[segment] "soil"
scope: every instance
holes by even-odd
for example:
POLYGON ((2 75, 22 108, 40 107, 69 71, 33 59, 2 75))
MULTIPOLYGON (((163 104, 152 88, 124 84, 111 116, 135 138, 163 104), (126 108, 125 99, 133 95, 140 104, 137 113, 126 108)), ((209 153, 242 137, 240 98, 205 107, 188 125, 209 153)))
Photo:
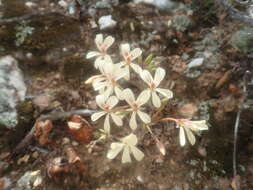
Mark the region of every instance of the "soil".
MULTIPOLYGON (((96 9, 96 15, 87 19, 80 19, 79 14, 69 15, 66 10, 59 6, 55 0, 33 1, 37 5, 30 8, 17 0, 5 0, 1 9, 7 19, 44 10, 59 10, 59 13, 50 13, 43 15, 34 16, 26 20, 27 25, 34 28, 34 32, 26 37, 20 46, 16 45, 16 26, 21 24, 21 21, 6 23, 0 26, 0 56, 9 54, 15 57, 23 71, 28 89, 26 101, 19 105, 19 124, 15 130, 0 129, 0 178, 9 180, 13 189, 38 189, 55 190, 59 189, 116 190, 190 190, 237 189, 233 184, 235 180, 233 176, 233 158, 234 128, 237 112, 244 94, 242 89, 243 85, 243 76, 246 70, 251 70, 252 59, 232 47, 229 42, 232 34, 244 25, 230 19, 223 9, 213 4, 199 4, 189 16, 193 25, 182 33, 168 26, 168 21, 172 19, 174 15, 186 14, 185 11, 172 12, 159 10, 150 5, 119 1, 118 5, 103 9, 96 9), (98 110, 95 100, 96 93, 91 86, 84 83, 86 79, 98 72, 93 67, 93 62, 85 58, 87 52, 96 49, 93 39, 98 32, 115 37, 115 42, 110 51, 115 59, 119 45, 126 42, 134 44, 143 50, 143 59, 151 54, 161 62, 160 66, 166 69, 167 75, 162 85, 171 89, 174 94, 174 98, 168 102, 158 115, 159 118, 168 117, 186 117, 190 115, 195 119, 204 119, 208 121, 209 130, 196 137, 196 143, 193 147, 188 143, 184 148, 179 145, 179 131, 171 122, 161 122, 152 126, 152 131, 164 145, 166 150, 166 156, 162 155, 157 148, 155 140, 151 137, 149 132, 143 129, 137 132, 140 139, 138 146, 146 155, 141 162, 134 161, 128 164, 122 164, 119 156, 114 160, 107 159, 106 155, 111 142, 102 140, 90 147, 101 135, 100 129, 104 124, 100 122, 92 122, 89 116, 82 117, 85 121, 74 118, 83 124, 83 129, 75 133, 68 128, 67 122, 71 117, 54 120, 40 131, 39 126, 36 120, 42 115, 58 112, 82 109, 98 110), (190 61, 184 58, 186 54, 193 58, 197 50, 208 34, 212 36, 207 44, 208 47, 218 47, 211 53, 216 55, 218 60, 214 65, 209 62, 199 69, 187 71, 187 65, 190 61), (111 14, 117 21, 117 26, 100 32, 99 27, 92 28, 89 23, 97 20, 103 15, 111 14), (39 171, 42 181, 39 185, 31 184, 24 188, 18 187, 17 183, 24 174, 29 171, 39 171), (36 128, 37 133, 20 151, 16 149, 32 128, 36 128), (189 77, 197 72, 201 73, 196 77, 189 77)), ((252 107, 242 110, 238 135, 237 170, 241 189, 248 190, 253 189, 253 148, 252 107)), ((115 127, 115 132, 120 138, 125 132, 115 127)), ((188 6, 194 5, 191 0, 180 1, 188 6)), ((4 186, 0 182, 0 190, 5 190, 4 186)), ((130 84, 135 90, 137 84, 130 84)))

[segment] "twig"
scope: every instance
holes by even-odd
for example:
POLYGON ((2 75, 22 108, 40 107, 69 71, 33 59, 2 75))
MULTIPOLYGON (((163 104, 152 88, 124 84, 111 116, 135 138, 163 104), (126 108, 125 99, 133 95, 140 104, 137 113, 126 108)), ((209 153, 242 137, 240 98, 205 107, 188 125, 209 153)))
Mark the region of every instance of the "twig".
POLYGON ((37 119, 40 120, 50 120, 54 121, 55 120, 64 119, 71 116, 72 115, 74 115, 89 116, 96 112, 96 110, 82 109, 78 110, 74 110, 66 112, 57 112, 44 115, 42 115, 37 119))
POLYGON ((236 120, 234 128, 234 138, 233 155, 233 176, 235 181, 236 189, 239 190, 240 190, 240 187, 236 177, 237 175, 237 161, 236 157, 237 153, 237 147, 238 131, 240 122, 240 118, 243 107, 244 104, 247 97, 247 90, 248 78, 251 73, 249 72, 251 71, 246 71, 243 78, 243 96, 241 102, 239 106, 239 109, 237 113, 236 120))

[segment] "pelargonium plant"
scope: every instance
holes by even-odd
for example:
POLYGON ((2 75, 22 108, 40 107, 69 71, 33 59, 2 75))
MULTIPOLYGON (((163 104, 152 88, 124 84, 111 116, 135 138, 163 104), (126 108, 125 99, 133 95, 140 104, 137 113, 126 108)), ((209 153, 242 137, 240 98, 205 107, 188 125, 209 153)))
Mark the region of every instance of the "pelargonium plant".
POLYGON ((209 130, 205 120, 193 121, 186 119, 178 119, 170 117, 163 118, 159 121, 155 121, 154 118, 155 111, 162 107, 165 101, 173 98, 173 93, 171 90, 161 87, 161 83, 165 77, 166 71, 160 67, 155 68, 153 76, 147 68, 142 68, 136 61, 139 56, 141 56, 142 52, 140 48, 131 49, 129 44, 121 44, 120 49, 121 55, 123 59, 117 63, 114 63, 112 57, 108 54, 108 50, 115 40, 112 36, 108 36, 104 39, 102 34, 97 34, 95 40, 98 51, 92 51, 87 54, 87 59, 95 58, 94 67, 101 73, 91 77, 86 81, 86 84, 91 84, 96 92, 97 90, 96 103, 101 110, 95 113, 91 117, 92 122, 100 119, 104 119, 104 127, 103 131, 110 140, 116 140, 119 142, 112 142, 109 150, 107 154, 107 159, 113 159, 117 157, 122 150, 122 163, 126 163, 131 162, 131 153, 137 161, 143 160, 144 154, 137 146, 138 142, 136 131, 141 128, 145 128, 151 135, 154 139, 160 152, 164 155, 166 154, 164 146, 152 132, 152 127, 155 122, 168 121, 172 121, 176 123, 176 127, 179 128, 179 141, 181 146, 186 145, 186 139, 188 139, 191 145, 194 145, 196 141, 194 133, 204 130, 209 130), (124 88, 133 75, 138 76, 141 82, 142 80, 145 87, 140 92, 136 94, 136 89, 124 88), (113 125, 120 127, 127 128, 129 132, 129 135, 120 138, 113 134, 113 125))

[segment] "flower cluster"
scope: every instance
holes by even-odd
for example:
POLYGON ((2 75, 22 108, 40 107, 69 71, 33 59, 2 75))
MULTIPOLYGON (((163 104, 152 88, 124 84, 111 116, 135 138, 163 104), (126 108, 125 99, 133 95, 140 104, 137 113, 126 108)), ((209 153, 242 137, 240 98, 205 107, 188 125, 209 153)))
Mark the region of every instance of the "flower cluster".
MULTIPOLYGON (((108 53, 109 47, 113 44, 115 40, 113 37, 109 36, 104 39, 103 34, 98 34, 95 39, 95 43, 97 47, 98 51, 92 51, 87 54, 86 59, 95 58, 94 67, 101 73, 87 79, 86 84, 92 84, 94 90, 98 92, 96 99, 97 104, 101 110, 95 113, 91 116, 92 122, 104 117, 104 131, 108 137, 112 137, 111 130, 111 125, 113 122, 116 126, 123 127, 131 132, 127 137, 119 138, 120 142, 115 142, 111 143, 110 149, 106 156, 110 159, 114 159, 123 149, 122 162, 123 163, 131 162, 131 153, 138 162, 143 159, 144 155, 142 151, 137 148, 138 141, 137 137, 134 133, 138 128, 143 126, 149 129, 149 133, 153 133, 149 126, 153 122, 151 113, 154 113, 154 110, 162 106, 163 99, 167 100, 172 98, 173 94, 171 90, 160 87, 163 80, 164 80, 166 73, 164 69, 160 67, 156 68, 153 77, 148 68, 142 68, 136 61, 138 57, 142 55, 142 52, 140 48, 135 48, 131 50, 130 44, 121 44, 120 49, 121 55, 123 59, 115 64, 112 58, 108 53), (134 76, 139 78, 146 87, 135 97, 135 89, 125 88, 121 84, 125 84, 134 76)), ((180 129, 180 143, 183 147, 186 141, 185 132, 192 146, 195 142, 195 138, 192 131, 204 130, 208 129, 204 121, 192 121, 181 119, 171 119, 165 118, 165 120, 171 120, 175 121, 180 129)), ((154 137, 159 146, 158 147, 164 147, 158 139, 159 138, 154 137)), ((162 154, 165 155, 165 148, 160 148, 162 154)))

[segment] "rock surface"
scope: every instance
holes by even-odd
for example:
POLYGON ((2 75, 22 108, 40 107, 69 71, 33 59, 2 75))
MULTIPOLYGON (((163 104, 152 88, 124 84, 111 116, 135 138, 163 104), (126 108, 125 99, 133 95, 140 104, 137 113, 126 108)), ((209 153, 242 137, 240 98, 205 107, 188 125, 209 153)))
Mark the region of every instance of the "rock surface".
POLYGON ((253 28, 248 27, 244 27, 244 28, 238 31, 234 34, 232 35, 231 40, 231 45, 235 48, 245 53, 251 53, 253 50, 253 28))
POLYGON ((22 73, 20 69, 18 67, 17 62, 13 57, 9 56, 5 56, 5 57, 0 58, 0 85, 1 89, 0 98, 0 125, 2 125, 8 128, 13 128, 17 125, 18 121, 17 120, 17 116, 16 105, 18 101, 23 101, 25 97, 26 90, 26 86, 24 82, 22 73))

